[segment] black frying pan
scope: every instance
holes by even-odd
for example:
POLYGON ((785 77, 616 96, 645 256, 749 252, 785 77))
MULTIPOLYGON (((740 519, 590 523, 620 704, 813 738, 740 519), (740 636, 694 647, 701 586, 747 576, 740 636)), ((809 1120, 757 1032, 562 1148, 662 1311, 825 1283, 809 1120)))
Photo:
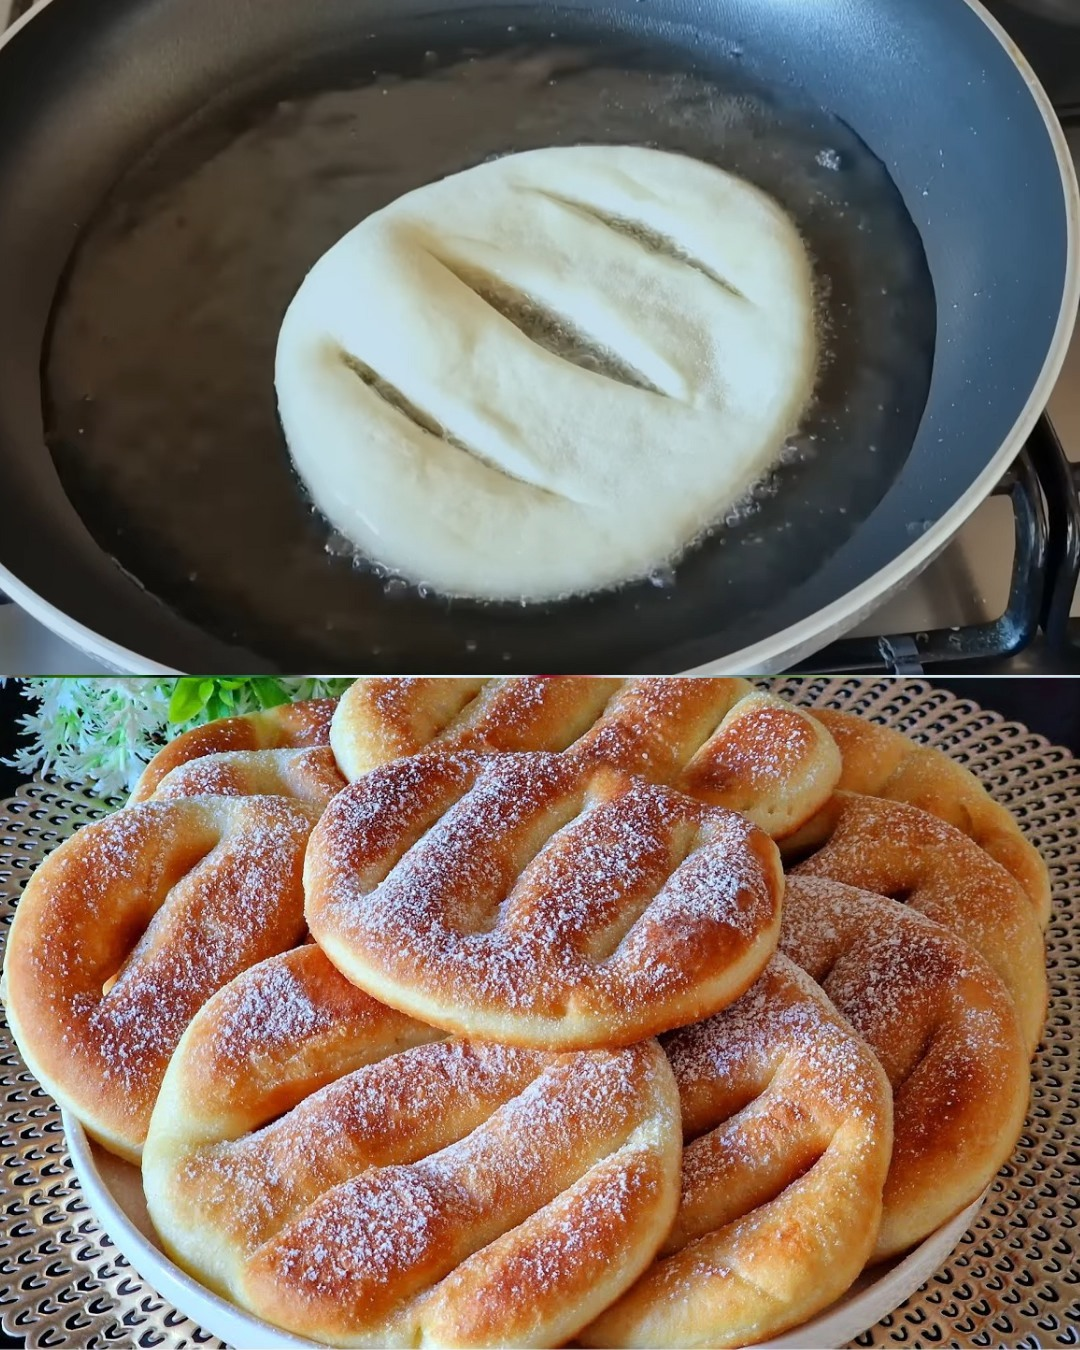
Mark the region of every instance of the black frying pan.
POLYGON ((1043 407, 1063 357, 1077 301, 1076 190, 1063 139, 1021 60, 982 11, 963 0, 583 0, 568 4, 433 0, 53 0, 0 47, 0 585, 85 646, 131 668, 508 671, 685 670, 711 662, 762 669, 822 640, 928 561, 989 491, 1043 407), (278 322, 307 267, 360 217, 412 186, 509 150, 580 141, 638 141, 697 155, 744 173, 778 197, 798 220, 818 262, 829 354, 816 402, 789 457, 751 509, 702 544, 671 575, 588 599, 530 608, 450 603, 352 565, 304 500, 276 425, 271 367, 278 322))

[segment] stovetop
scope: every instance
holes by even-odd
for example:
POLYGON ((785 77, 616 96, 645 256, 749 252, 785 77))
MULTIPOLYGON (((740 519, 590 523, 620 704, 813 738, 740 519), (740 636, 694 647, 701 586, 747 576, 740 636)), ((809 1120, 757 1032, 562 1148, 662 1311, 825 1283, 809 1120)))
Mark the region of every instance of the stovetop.
MULTIPOLYGON (((1047 413, 1001 487, 972 517, 949 547, 925 573, 846 638, 817 654, 801 670, 916 673, 1080 673, 1080 441, 1080 330, 1047 413)), ((1080 164, 1080 0, 983 0, 989 10, 1004 24, 1035 70, 1065 123, 1076 161, 1080 164)), ((0 674, 96 673, 103 668, 50 633, 13 604, 0 604, 0 674)), ((27 0, 0 0, 0 27, 27 8, 27 0)))
MULTIPOLYGON (((1003 487, 976 512, 938 561, 900 595, 879 610, 847 639, 806 662, 811 669, 893 669, 917 674, 920 669, 1013 673, 1080 673, 1080 593, 1075 582, 1080 545, 1080 333, 1078 329, 1043 423, 1003 487)), ((1046 88, 1066 128, 1075 161, 1080 167, 1080 0, 982 0, 1012 35, 1046 88)))

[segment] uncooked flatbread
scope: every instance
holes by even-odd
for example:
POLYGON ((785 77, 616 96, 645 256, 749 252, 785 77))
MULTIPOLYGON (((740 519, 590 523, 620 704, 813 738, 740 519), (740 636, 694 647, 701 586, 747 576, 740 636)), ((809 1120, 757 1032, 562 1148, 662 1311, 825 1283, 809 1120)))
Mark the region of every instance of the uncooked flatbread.
POLYGON ((541 600, 591 591, 646 575, 675 557, 764 473, 799 419, 812 392, 816 355, 812 267, 797 229, 772 200, 742 180, 690 158, 643 148, 581 146, 513 154, 413 191, 365 220, 324 255, 304 281, 285 316, 277 349, 276 382, 281 420, 296 468, 322 512, 366 557, 442 593, 480 598, 541 600))

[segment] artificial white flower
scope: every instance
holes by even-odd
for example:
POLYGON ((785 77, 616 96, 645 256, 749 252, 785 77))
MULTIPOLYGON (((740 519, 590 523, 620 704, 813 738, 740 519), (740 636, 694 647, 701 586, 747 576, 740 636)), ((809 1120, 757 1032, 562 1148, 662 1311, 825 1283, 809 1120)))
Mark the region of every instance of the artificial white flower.
POLYGON ((90 786, 104 798, 122 798, 130 792, 144 767, 165 742, 193 726, 216 717, 245 713, 283 702, 339 694, 350 681, 315 677, 119 678, 55 677, 23 680, 21 689, 38 707, 20 718, 18 725, 31 742, 6 762, 28 776, 47 775, 82 786, 90 786))

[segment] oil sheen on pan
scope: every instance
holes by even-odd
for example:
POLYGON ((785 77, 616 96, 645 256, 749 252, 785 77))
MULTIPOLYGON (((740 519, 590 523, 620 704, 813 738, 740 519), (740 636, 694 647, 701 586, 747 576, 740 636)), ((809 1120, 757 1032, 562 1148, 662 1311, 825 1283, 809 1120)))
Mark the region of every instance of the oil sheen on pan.
POLYGON ((929 388, 935 329, 934 292, 918 233, 884 167, 851 130, 826 113, 754 84, 733 54, 707 69, 690 69, 684 54, 654 46, 540 47, 503 32, 489 49, 402 55, 347 73, 346 56, 275 76, 274 85, 215 104, 160 145, 118 183, 79 243, 56 306, 44 366, 47 439, 67 492, 99 543, 155 595, 205 629, 281 663, 394 670, 403 659, 463 660, 491 670, 513 659, 543 668, 543 657, 522 650, 523 638, 547 644, 555 632, 581 665, 621 668, 640 654, 641 633, 659 650, 712 616, 752 613, 821 566, 880 501, 909 454, 929 388), (823 362, 813 403, 775 471, 754 496, 671 569, 617 590, 543 606, 449 601, 374 570, 314 511, 292 469, 277 417, 273 378, 275 345, 283 314, 306 272, 331 245, 364 217, 415 187, 513 150, 587 143, 640 144, 691 155, 742 176, 770 193, 796 221, 814 260, 823 362))

